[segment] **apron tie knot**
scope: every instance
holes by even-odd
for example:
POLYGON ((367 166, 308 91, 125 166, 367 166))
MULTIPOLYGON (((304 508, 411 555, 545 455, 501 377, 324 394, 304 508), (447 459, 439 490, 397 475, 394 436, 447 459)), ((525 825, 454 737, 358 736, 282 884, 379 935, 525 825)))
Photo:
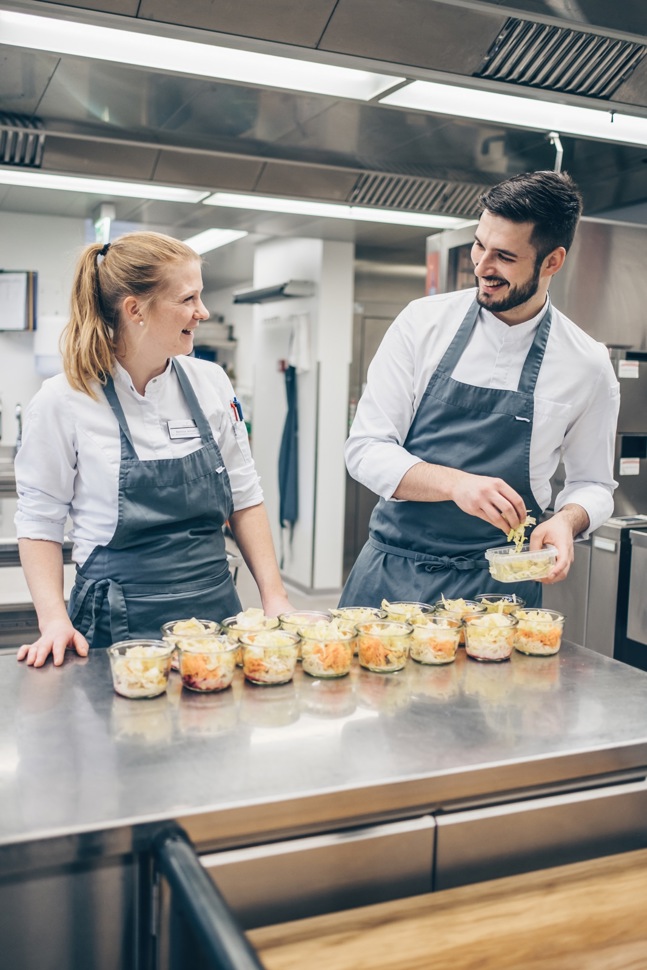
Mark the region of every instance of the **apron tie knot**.
POLYGON ((464 557, 457 557, 444 556, 440 557, 428 557, 415 563, 416 567, 428 573, 444 570, 451 569, 459 571, 487 568, 488 564, 486 560, 471 559, 464 557))

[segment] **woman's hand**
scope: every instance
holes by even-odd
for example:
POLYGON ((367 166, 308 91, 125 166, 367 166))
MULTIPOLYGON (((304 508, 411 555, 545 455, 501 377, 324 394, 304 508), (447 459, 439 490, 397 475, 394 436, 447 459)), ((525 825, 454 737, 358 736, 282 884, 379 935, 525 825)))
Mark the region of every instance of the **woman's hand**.
POLYGON ((274 617, 286 612, 291 612, 295 609, 285 595, 270 595, 262 599, 263 611, 266 616, 274 617))
POLYGON ((22 644, 17 655, 18 662, 26 659, 28 666, 41 667, 51 653, 54 665, 58 666, 63 663, 66 649, 74 648, 79 656, 87 656, 89 648, 88 642, 82 634, 73 627, 70 621, 61 620, 50 624, 43 630, 39 639, 31 644, 22 644))

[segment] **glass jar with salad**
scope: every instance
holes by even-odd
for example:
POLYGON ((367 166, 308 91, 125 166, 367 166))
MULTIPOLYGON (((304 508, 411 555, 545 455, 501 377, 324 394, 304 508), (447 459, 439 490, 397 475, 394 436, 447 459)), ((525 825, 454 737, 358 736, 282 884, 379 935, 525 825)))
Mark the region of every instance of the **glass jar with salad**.
POLYGON ((333 617, 349 622, 356 626, 357 624, 374 620, 386 619, 387 615, 384 610, 372 607, 341 607, 330 610, 333 617))
POLYGON ((458 647, 462 628, 462 620, 455 616, 445 613, 415 617, 411 619, 412 631, 410 645, 410 655, 413 660, 423 664, 446 664, 454 661, 458 647))
POLYGON ((194 636, 217 635, 220 631, 220 624, 215 621, 193 618, 181 619, 168 622, 161 627, 162 639, 173 644, 172 670, 179 670, 179 648, 183 639, 194 636))
POLYGON ((565 616, 557 611, 543 608, 527 610, 520 609, 516 610, 514 615, 518 622, 515 630, 514 641, 514 648, 519 652, 530 655, 547 656, 556 654, 559 650, 561 645, 565 616))
MULTIPOLYGON (((352 624, 355 628, 361 623, 368 622, 374 620, 382 620, 387 618, 386 612, 380 609, 371 607, 342 607, 330 610, 333 616, 344 623, 352 624)), ((357 637, 353 642, 353 655, 357 657, 357 637)))
MULTIPOLYGON (((463 621, 467 618, 475 615, 484 614, 487 606, 474 600, 459 598, 449 599, 443 596, 435 605, 435 612, 440 615, 447 614, 453 615, 463 621)), ((461 627, 459 643, 461 646, 465 644, 465 636, 464 627, 461 627)))
MULTIPOLYGON (((280 628, 289 632, 298 635, 299 628, 307 626, 313 626, 317 624, 328 624, 332 618, 330 611, 318 611, 296 610, 280 614, 279 616, 280 628)), ((301 660, 301 642, 299 637, 298 650, 298 659, 301 660)))
POLYGON ((408 658, 412 628, 411 624, 385 620, 358 624, 357 629, 358 655, 360 666, 370 671, 382 673, 397 671, 404 668, 408 658))
POLYGON ((179 647, 179 670, 183 686, 194 691, 213 692, 227 689, 231 684, 236 670, 236 659, 239 643, 226 635, 206 635, 201 637, 183 638, 179 647))
POLYGON ((485 606, 487 612, 496 612, 511 613, 525 606, 525 600, 515 594, 487 593, 481 593, 476 595, 476 601, 485 606))
POLYGON ((381 604, 381 608, 386 614, 387 619, 399 622, 411 622, 414 618, 418 618, 430 615, 434 613, 434 606, 420 602, 408 601, 390 602, 383 598, 381 604))
POLYGON ((173 645, 167 642, 159 640, 141 639, 142 640, 121 641, 111 645, 108 649, 114 688, 117 693, 126 698, 150 698, 158 696, 166 690, 170 674, 173 645))
MULTIPOLYGON (((265 616, 263 610, 259 608, 250 608, 232 617, 228 617, 221 621, 221 627, 230 638, 240 641, 241 635, 247 633, 278 629, 280 625, 279 618, 265 616)), ((243 660, 241 647, 236 654, 236 663, 242 667, 243 660)))
POLYGON ((510 658, 514 644, 514 633, 517 622, 515 615, 496 612, 467 617, 464 622, 465 646, 467 655, 479 661, 504 661, 510 658))
POLYGON ((355 638, 355 626, 333 618, 329 623, 321 622, 299 628, 300 646, 303 671, 313 677, 324 678, 335 678, 347 675, 351 668, 355 638))
POLYGON ((246 679, 252 683, 260 685, 273 685, 287 683, 292 679, 296 665, 298 652, 299 636, 280 629, 274 629, 242 634, 240 638, 243 654, 243 672, 246 679))

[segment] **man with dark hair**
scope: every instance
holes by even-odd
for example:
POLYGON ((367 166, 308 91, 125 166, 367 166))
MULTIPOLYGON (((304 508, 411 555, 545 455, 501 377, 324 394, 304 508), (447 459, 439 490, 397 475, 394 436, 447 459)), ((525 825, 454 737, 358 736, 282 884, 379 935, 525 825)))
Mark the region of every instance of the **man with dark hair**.
POLYGON ((484 550, 506 544, 506 534, 530 517, 538 522, 530 537, 531 551, 551 544, 557 548, 557 562, 543 583, 564 580, 573 560, 573 537, 588 535, 613 512, 613 452, 619 402, 618 384, 606 349, 552 306, 548 293, 551 278, 561 270, 581 213, 582 199, 572 179, 565 173, 537 172, 515 176, 486 191, 471 253, 478 288, 415 300, 396 318, 375 355, 346 446, 346 462, 350 474, 380 496, 370 522, 369 537, 342 592, 341 605, 379 605, 382 599, 433 602, 441 596, 471 598, 481 592, 517 592, 529 606, 541 606, 541 585, 537 582, 501 585, 490 576, 484 550), (551 499, 550 481, 561 457, 565 468, 565 485, 554 502, 555 515, 540 520, 551 499))

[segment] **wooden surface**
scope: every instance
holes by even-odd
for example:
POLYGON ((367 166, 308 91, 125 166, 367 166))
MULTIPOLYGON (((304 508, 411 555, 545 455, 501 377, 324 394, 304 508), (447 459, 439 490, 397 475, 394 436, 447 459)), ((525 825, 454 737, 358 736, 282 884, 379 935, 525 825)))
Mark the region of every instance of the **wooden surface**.
POLYGON ((495 970, 643 970, 647 967, 647 849, 601 859, 478 884, 250 931, 249 937, 267 970, 495 970))

